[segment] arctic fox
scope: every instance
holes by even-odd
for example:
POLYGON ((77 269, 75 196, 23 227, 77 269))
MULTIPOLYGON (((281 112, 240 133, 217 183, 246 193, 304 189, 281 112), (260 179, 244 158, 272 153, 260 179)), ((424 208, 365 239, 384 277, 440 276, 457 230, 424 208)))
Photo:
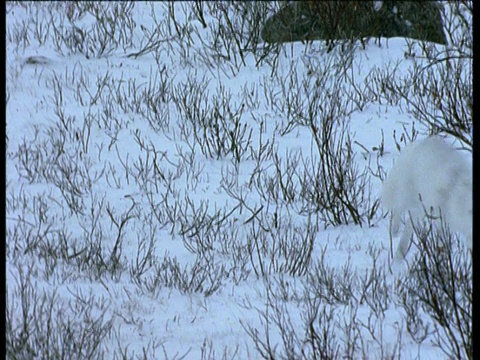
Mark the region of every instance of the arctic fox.
POLYGON ((472 245, 472 167, 461 154, 439 137, 433 136, 424 140, 410 144, 402 151, 384 183, 381 195, 383 206, 391 212, 390 234, 394 236, 398 235, 400 224, 403 217, 405 228, 395 254, 395 259, 404 259, 408 251, 413 233, 412 222, 421 221, 427 212, 436 216, 441 214, 451 231, 463 233, 468 246, 472 245))

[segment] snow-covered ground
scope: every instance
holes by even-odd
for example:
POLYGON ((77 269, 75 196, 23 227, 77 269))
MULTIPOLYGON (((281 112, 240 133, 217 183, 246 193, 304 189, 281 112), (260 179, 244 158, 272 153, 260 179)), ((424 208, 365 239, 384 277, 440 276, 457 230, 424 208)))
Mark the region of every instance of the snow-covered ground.
MULTIPOLYGON (((451 357, 437 341, 445 333, 421 305, 417 309, 420 326, 415 339, 402 299, 405 279, 389 272, 390 253, 389 220, 378 201, 382 181, 405 143, 428 136, 430 128, 416 119, 406 101, 388 91, 389 80, 407 78, 422 61, 420 44, 403 38, 375 39, 327 52, 323 42, 286 44, 263 60, 251 51, 239 52, 235 41, 225 42, 216 31, 226 15, 194 11, 195 3, 54 3, 7 3, 6 62, 6 277, 7 343, 19 358, 72 358, 75 353, 79 358, 258 359, 273 351, 276 358, 359 358, 446 359, 451 357), (315 174, 323 174, 342 155, 347 203, 339 203, 338 189, 315 179, 315 174), (327 140, 336 152, 331 157, 321 152, 327 140)), ((461 149, 461 142, 447 138, 461 149)), ((415 248, 407 258, 414 260, 415 248)))

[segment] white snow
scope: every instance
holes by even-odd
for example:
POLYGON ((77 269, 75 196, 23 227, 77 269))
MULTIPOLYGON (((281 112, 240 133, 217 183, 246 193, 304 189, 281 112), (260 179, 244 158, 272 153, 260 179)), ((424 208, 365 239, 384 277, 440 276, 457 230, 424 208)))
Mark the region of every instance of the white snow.
MULTIPOLYGON (((301 296, 312 293, 305 275, 292 276, 279 270, 257 277, 259 259, 237 257, 254 231, 261 231, 256 219, 280 217, 278 233, 265 232, 266 246, 284 233, 291 241, 296 226, 300 235, 306 233, 308 218, 298 212, 302 201, 285 202, 280 189, 278 203, 266 203, 254 185, 277 174, 271 157, 258 163, 252 153, 258 152, 260 142, 280 158, 282 167, 288 170, 287 157, 292 154, 319 161, 310 128, 298 126, 282 134, 289 122, 281 87, 289 87, 291 71, 297 71, 298 83, 292 98, 306 99, 315 89, 324 96, 345 98, 354 93, 350 85, 329 72, 322 88, 315 88, 315 77, 326 63, 338 61, 340 49, 325 53, 322 42, 288 44, 279 56, 277 75, 271 77, 271 67, 264 62, 258 68, 251 52, 245 55, 246 65, 232 71, 227 60, 218 59, 208 66, 201 60, 202 43, 194 36, 191 47, 180 48, 175 41, 166 42, 156 54, 151 52, 137 58, 126 56, 141 49, 148 40, 141 27, 152 33, 167 20, 167 4, 136 2, 132 11, 134 47, 127 45, 100 57, 59 51, 50 39, 41 45, 33 36, 36 27, 51 16, 61 22, 61 3, 7 4, 6 145, 7 246, 6 267, 7 304, 21 323, 21 278, 33 285, 39 297, 55 293, 60 317, 88 322, 87 315, 75 312, 82 307, 82 298, 91 303, 92 319, 103 313, 104 321, 112 321, 112 330, 101 343, 106 358, 119 358, 122 350, 130 359, 147 353, 147 358, 224 359, 254 359, 260 357, 247 330, 255 329, 264 334, 266 318, 261 318, 271 291, 287 281, 289 294, 279 306, 290 319, 293 329, 302 329, 306 305, 301 296), (190 132, 187 143, 181 126, 187 124, 168 92, 187 87, 188 81, 205 79, 206 88, 199 98, 206 109, 223 88, 233 111, 238 110, 250 144, 237 165, 232 153, 218 157, 202 153, 190 132), (111 255, 121 227, 119 258, 123 268, 98 275, 88 265, 60 259, 56 265, 49 264, 41 249, 63 245, 72 257, 87 244, 100 243, 105 254, 111 255), (154 262, 159 266, 165 261, 174 261, 191 276, 202 276, 207 261, 212 271, 230 271, 210 294, 207 289, 216 279, 207 280, 198 291, 184 292, 164 282, 175 281, 173 273, 155 273, 154 262), (218 212, 228 216, 215 242, 205 258, 193 253, 197 239, 208 243, 208 233, 195 234, 189 227, 218 212), (147 270, 136 279, 129 271, 146 252, 151 238, 153 259, 147 260, 147 270), (50 179, 63 179, 58 163, 71 170, 72 187, 63 190, 50 179), (155 116, 144 96, 151 87, 159 97, 152 99, 165 124, 153 123, 155 116), (19 30, 26 21, 31 42, 18 46, 19 30), (31 232, 15 234, 15 229, 24 223, 31 232), (256 104, 245 103, 246 94, 255 93, 256 104), (161 99, 162 78, 168 88, 166 98, 161 99), (35 235, 48 234, 37 244, 35 235), (33 150, 25 156, 22 146, 33 150), (63 109, 63 124, 57 110, 63 109), (34 250, 26 248, 28 243, 37 246, 34 250), (257 218, 252 214, 262 208, 257 218), (92 120, 89 132, 84 130, 92 120)), ((372 253, 378 253, 377 267, 387 271, 389 256, 388 220, 380 207, 370 224, 326 226, 312 214, 312 222, 319 221, 312 256, 312 265, 322 257, 328 268, 339 270, 349 262, 353 272, 362 277, 372 269, 372 253)), ((384 141, 384 153, 378 160, 384 175, 391 167, 398 154, 393 137, 395 131, 397 139, 414 125, 421 139, 428 135, 428 129, 413 118, 401 101, 396 105, 374 99, 345 117, 360 171, 366 166, 378 171, 376 148, 384 141)), ((348 74, 361 89, 372 70, 396 66, 397 74, 406 74, 414 62, 404 56, 410 47, 404 38, 368 42, 364 50, 357 43, 348 74)), ((396 283, 392 275, 386 274, 391 303, 378 324, 383 348, 392 350, 401 338, 400 358, 448 358, 438 347, 432 346, 433 335, 419 345, 406 333, 403 310, 393 302, 396 283)), ((338 328, 333 331, 340 340, 344 335, 341 325, 354 315, 366 323, 371 313, 370 306, 350 300, 347 304, 323 305, 333 313, 338 328)), ((201 34, 209 31, 183 13, 186 3, 175 4, 178 25, 198 27, 201 34)), ((92 13, 83 13, 73 22, 77 27, 89 29, 96 21, 92 13)), ((370 174, 372 204, 378 198, 382 180, 370 174)), ((272 315, 270 327, 272 344, 282 343, 272 315)), ((367 346, 376 357, 381 346, 371 339, 367 346)), ((296 192, 299 179, 293 176, 296 192)), ((265 264, 276 265, 266 257, 265 264)), ((203 41, 210 42, 210 33, 203 41)), ((51 25, 44 31, 54 31, 51 25)))

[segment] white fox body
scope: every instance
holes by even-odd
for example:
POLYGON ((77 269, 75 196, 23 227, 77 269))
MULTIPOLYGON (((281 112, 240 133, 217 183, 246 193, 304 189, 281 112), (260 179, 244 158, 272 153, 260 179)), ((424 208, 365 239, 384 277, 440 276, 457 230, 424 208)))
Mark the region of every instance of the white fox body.
POLYGON ((395 255, 395 259, 404 259, 410 246, 411 237, 413 233, 412 222, 420 221, 424 218, 427 211, 435 216, 439 216, 439 209, 444 220, 448 225, 451 231, 463 233, 468 246, 472 245, 472 167, 461 154, 439 137, 434 136, 421 141, 410 144, 400 154, 383 185, 382 196, 383 206, 391 212, 391 236, 397 236, 402 218, 404 218, 405 228, 401 238, 395 255))

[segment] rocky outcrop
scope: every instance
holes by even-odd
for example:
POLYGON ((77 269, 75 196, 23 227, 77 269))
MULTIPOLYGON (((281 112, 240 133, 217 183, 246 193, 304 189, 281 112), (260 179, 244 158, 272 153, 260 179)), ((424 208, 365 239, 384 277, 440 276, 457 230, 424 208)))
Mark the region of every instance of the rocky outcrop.
POLYGON ((440 11, 440 3, 428 1, 300 1, 290 3, 268 19, 264 25, 261 35, 264 41, 271 43, 312 40, 319 39, 327 40, 350 39, 348 40, 370 37, 406 37, 434 42, 442 44, 446 43, 440 11))

